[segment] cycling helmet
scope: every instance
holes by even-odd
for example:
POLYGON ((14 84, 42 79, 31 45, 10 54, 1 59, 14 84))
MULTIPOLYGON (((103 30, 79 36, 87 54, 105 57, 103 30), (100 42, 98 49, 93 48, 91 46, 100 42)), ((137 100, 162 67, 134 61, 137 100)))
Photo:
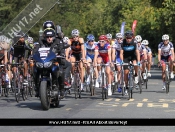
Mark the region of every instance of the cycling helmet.
POLYGON ((101 35, 99 38, 99 40, 105 40, 106 41, 107 40, 107 36, 105 35, 101 35))
POLYGON ((63 39, 63 42, 66 43, 68 42, 69 38, 65 36, 63 39))
POLYGON ((35 42, 32 44, 36 45, 40 43, 39 42, 35 42))
POLYGON ((74 36, 79 36, 80 33, 78 29, 74 29, 73 31, 72 29, 71 35, 74 36))
POLYGON ((162 40, 169 40, 169 35, 165 34, 162 36, 162 40))
POLYGON ((22 38, 22 37, 26 37, 26 35, 22 32, 18 32, 14 33, 15 37, 22 38))
POLYGON ((123 37, 122 33, 116 33, 116 38, 123 38, 123 37))
POLYGON ((92 41, 93 40, 94 42, 95 38, 94 35, 90 34, 87 36, 87 41, 92 41))
POLYGON ((109 33, 105 36, 107 36, 107 39, 112 39, 112 34, 109 33))
POLYGON ((147 46, 149 44, 148 40, 144 40, 140 43, 143 45, 147 46))
POLYGON ((142 37, 140 35, 136 35, 138 36, 135 36, 135 38, 137 42, 141 42, 142 41, 142 37))
POLYGON ((44 29, 49 28, 55 29, 54 23, 51 21, 47 21, 43 23, 43 27, 44 29))
POLYGON ((132 31, 129 31, 125 32, 125 37, 128 38, 132 38, 133 36, 133 32, 132 31))
POLYGON ((55 37, 55 30, 51 28, 48 28, 44 30, 44 36, 46 37, 50 37, 48 36, 52 37, 55 37))
POLYGON ((33 44, 33 38, 32 37, 28 37, 27 41, 28 41, 29 44, 33 44))

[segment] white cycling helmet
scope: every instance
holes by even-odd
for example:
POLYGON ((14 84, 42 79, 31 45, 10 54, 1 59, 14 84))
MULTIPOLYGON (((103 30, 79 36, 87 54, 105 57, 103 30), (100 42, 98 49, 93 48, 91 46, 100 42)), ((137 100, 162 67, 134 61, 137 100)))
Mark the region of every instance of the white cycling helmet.
POLYGON ((135 38, 137 42, 141 42, 142 41, 142 37, 140 35, 136 35, 138 36, 135 36, 135 38))
POLYGON ((169 40, 169 35, 165 34, 162 36, 162 40, 169 40))
POLYGON ((123 37, 122 33, 116 33, 116 38, 123 38, 123 37))
POLYGON ((112 34, 108 33, 107 35, 106 33, 106 37, 109 39, 112 39, 112 34))
POLYGON ((143 45, 147 46, 149 44, 148 40, 144 40, 140 43, 143 45))
POLYGON ((33 38, 32 37, 28 37, 27 41, 28 41, 29 44, 33 44, 33 38))
POLYGON ((63 42, 66 43, 68 42, 69 38, 65 36, 63 39, 63 42))
POLYGON ((80 33, 78 29, 74 29, 73 31, 72 29, 71 35, 74 36, 79 36, 80 33))

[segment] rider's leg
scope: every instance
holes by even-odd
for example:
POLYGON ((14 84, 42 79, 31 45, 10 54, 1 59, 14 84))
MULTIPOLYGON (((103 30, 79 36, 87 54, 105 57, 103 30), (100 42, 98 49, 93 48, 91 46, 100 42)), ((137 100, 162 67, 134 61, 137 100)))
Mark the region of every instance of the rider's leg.
MULTIPOLYGON (((135 74, 135 84, 139 83, 138 82, 138 66, 134 66, 135 74)), ((133 65, 136 65, 137 63, 137 61, 135 60, 133 60, 133 65)))
POLYGON ((148 76, 151 77, 150 68, 151 70, 152 59, 152 55, 150 54, 148 54, 147 58, 148 56, 148 62, 147 66, 148 72, 148 76))
POLYGON ((112 78, 111 73, 110 63, 109 66, 106 66, 106 72, 108 80, 108 95, 111 96, 112 95, 111 86, 111 82, 112 78))
MULTIPOLYGON (((101 66, 97 66, 97 71, 96 76, 98 80, 98 82, 101 82, 101 66)), ((103 58, 99 57, 97 59, 97 64, 101 64, 102 63, 102 59, 103 58)))
POLYGON ((87 72, 88 76, 87 74, 87 80, 86 80, 88 84, 90 81, 90 64, 91 66, 90 62, 92 62, 92 59, 89 57, 88 56, 86 60, 87 64, 86 66, 87 72))
POLYGON ((175 78, 174 77, 173 68, 173 63, 174 59, 173 61, 171 55, 168 60, 170 62, 170 66, 169 64, 171 74, 169 75, 171 75, 171 79, 175 78))
POLYGON ((162 78, 163 84, 162 88, 164 91, 165 87, 165 70, 166 66, 163 60, 161 60, 162 70, 162 78))

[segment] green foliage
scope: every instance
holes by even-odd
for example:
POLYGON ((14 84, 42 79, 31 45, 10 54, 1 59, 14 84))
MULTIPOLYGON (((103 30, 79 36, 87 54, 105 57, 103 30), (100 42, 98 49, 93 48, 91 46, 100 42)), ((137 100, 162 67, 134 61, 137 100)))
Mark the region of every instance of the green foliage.
MULTIPOLYGON (((157 46, 160 41, 163 34, 169 34, 171 41, 175 44, 175 36, 174 32, 175 22, 174 24, 175 18, 175 11, 174 13, 175 6, 175 2, 172 0, 112 0, 59 0, 60 4, 56 4, 28 33, 35 38, 35 41, 37 41, 39 31, 42 26, 43 22, 47 20, 52 20, 55 24, 59 24, 62 28, 66 36, 70 37, 72 29, 78 29, 80 32, 82 37, 86 38, 86 36, 90 33, 94 34, 97 39, 99 35, 110 33, 114 36, 112 37, 115 38, 115 34, 120 31, 121 23, 126 21, 125 30, 131 30, 133 21, 137 19, 136 35, 138 34, 142 36, 142 38, 148 40, 153 51, 157 52, 157 46)), ((29 3, 32 1, 30 0, 0 0, 0 16, 1 30, 29 3)))

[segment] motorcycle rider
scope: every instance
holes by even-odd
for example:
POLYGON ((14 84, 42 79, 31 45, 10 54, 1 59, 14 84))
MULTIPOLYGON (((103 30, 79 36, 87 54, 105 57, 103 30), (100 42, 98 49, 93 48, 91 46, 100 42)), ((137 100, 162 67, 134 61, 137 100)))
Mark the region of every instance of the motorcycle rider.
MULTIPOLYGON (((57 37, 56 38, 56 33, 54 29, 52 28, 46 27, 46 28, 44 31, 43 36, 40 36, 39 40, 39 44, 37 44, 34 50, 34 54, 40 47, 51 47, 51 50, 58 55, 59 55, 63 56, 65 53, 63 55, 63 50, 69 47, 70 46, 62 42, 62 40, 57 37)), ((54 76, 52 76, 53 80, 52 79, 53 88, 57 87, 59 82, 59 89, 61 92, 61 97, 64 97, 64 84, 65 76, 70 76, 68 75, 71 68, 71 63, 70 65, 64 61, 66 59, 57 59, 57 60, 59 64, 59 66, 62 66, 65 71, 66 72, 62 72, 60 76, 59 75, 59 79, 57 76, 57 72, 51 74, 54 76), (65 73, 68 73, 68 74, 65 75, 65 73), (59 81, 56 80, 58 79, 59 81)), ((39 91, 38 90, 39 88, 38 83, 39 73, 36 73, 35 80, 35 84, 37 84, 36 87, 36 97, 40 96, 39 95, 39 91)), ((53 24, 50 20, 49 22, 53 24)), ((45 26, 43 26, 44 28, 45 28, 45 26)))

